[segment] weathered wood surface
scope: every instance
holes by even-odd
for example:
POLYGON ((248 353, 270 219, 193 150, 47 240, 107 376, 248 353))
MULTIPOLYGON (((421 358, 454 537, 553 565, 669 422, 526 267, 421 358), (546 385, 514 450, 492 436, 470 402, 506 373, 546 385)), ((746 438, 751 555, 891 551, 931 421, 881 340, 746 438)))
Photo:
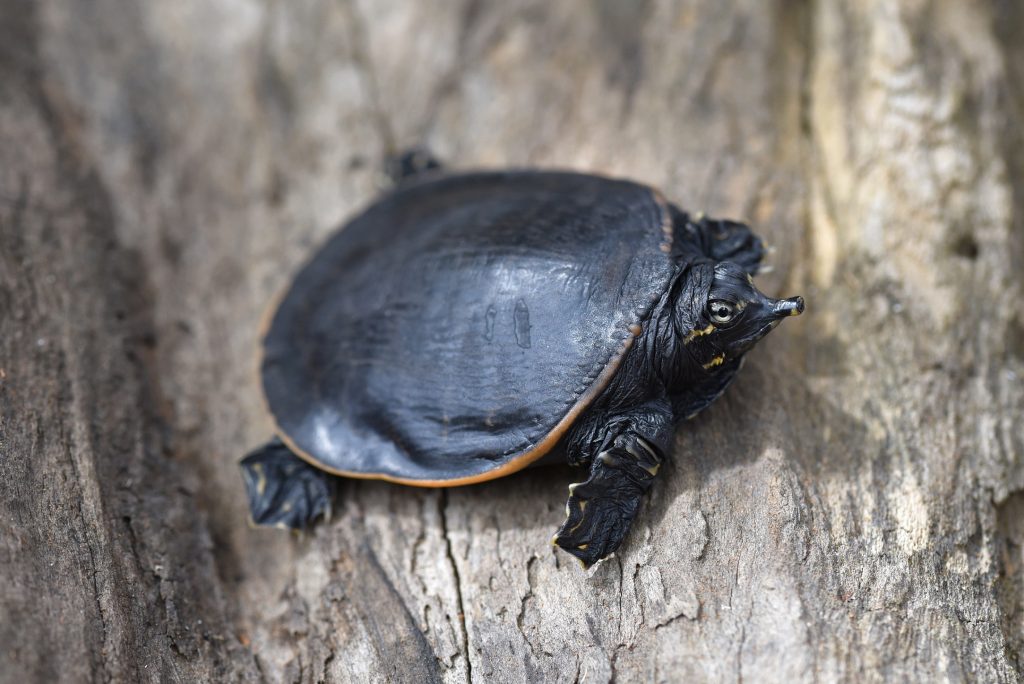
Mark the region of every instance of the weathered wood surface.
POLYGON ((1024 10, 1013 0, 540 1, 214 0, 0 0, 0 681, 31 681, 748 681, 1017 680, 1024 641, 1024 135, 1024 10), (621 553, 589 575, 549 546, 572 474, 556 468, 446 493, 364 482, 344 484, 334 520, 302 538, 248 529, 236 458, 269 435, 252 371, 257 327, 264 306, 315 245, 375 192, 378 161, 387 148, 422 142, 462 166, 557 165, 647 179, 686 207, 751 220, 777 248, 774 273, 759 279, 767 293, 805 294, 809 311, 762 342, 728 396, 679 432, 676 458, 621 553))

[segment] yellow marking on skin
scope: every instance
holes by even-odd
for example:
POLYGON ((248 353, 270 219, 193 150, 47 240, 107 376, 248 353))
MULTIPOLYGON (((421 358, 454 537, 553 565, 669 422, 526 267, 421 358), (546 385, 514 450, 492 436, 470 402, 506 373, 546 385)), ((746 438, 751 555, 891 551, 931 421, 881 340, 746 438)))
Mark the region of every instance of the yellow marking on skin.
POLYGON ((656 476, 660 468, 660 464, 657 464, 650 468, 646 468, 647 472, 649 472, 652 476, 656 476))
POLYGON ((800 315, 801 312, 797 309, 790 309, 789 316, 796 316, 800 315))
MULTIPOLYGON (((579 500, 579 510, 581 514, 584 513, 588 502, 587 500, 579 500)), ((581 519, 579 523, 568 530, 568 534, 574 533, 586 520, 581 519)), ((574 489, 584 483, 574 483, 569 486, 570 493, 570 497, 574 496, 574 489)), ((571 514, 569 502, 567 500, 565 507, 565 514, 567 521, 571 514)), ((557 535, 551 542, 557 546, 557 535)))
MULTIPOLYGON (((581 519, 577 524, 568 530, 568 534, 573 534, 585 521, 585 519, 581 519)), ((579 502, 580 514, 584 513, 588 502, 587 500, 582 500, 579 502)), ((568 518, 570 514, 569 506, 567 502, 566 509, 566 517, 568 518)))
POLYGON ((703 369, 710 369, 717 366, 721 365, 724 361, 724 355, 719 355, 714 358, 708 363, 703 365, 703 369))
POLYGON ((714 324, 709 324, 706 328, 699 330, 693 330, 683 340, 684 345, 688 344, 698 337, 708 335, 715 331, 715 327, 714 324))
POLYGON ((264 495, 266 487, 266 480, 261 463, 253 463, 252 468, 256 473, 258 477, 257 484, 257 491, 260 496, 264 495))
POLYGON ((652 448, 646 441, 642 439, 638 439, 637 444, 649 454, 652 458, 656 458, 656 454, 654 452, 652 448))
POLYGON ((753 286, 754 284, 753 278, 748 272, 747 276, 747 280, 749 284, 753 286))
POLYGON ((588 548, 589 544, 585 543, 578 546, 577 547, 578 550, 585 550, 588 548))

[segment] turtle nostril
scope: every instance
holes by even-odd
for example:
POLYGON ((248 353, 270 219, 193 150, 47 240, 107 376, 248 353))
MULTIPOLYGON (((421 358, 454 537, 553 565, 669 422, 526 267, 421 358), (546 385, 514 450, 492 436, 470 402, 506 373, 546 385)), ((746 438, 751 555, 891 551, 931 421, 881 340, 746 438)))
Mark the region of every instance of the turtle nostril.
POLYGON ((779 317, 790 316, 794 316, 802 314, 805 308, 804 298, 798 296, 791 298, 778 301, 775 307, 775 315, 779 317))

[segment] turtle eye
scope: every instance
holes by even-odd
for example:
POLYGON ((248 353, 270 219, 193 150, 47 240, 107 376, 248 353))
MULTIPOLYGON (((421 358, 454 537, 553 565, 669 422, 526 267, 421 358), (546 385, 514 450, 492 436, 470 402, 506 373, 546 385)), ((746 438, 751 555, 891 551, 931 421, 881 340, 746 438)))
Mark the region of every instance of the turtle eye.
POLYGON ((723 300, 713 300, 708 303, 708 314, 712 322, 719 324, 725 324, 731 322, 737 313, 737 307, 730 302, 723 300))

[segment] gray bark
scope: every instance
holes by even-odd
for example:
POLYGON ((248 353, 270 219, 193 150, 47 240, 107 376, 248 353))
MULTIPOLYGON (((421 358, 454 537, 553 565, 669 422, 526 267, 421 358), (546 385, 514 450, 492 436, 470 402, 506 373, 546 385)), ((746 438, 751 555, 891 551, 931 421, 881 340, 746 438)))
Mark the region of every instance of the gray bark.
POLYGON ((1011 0, 540 1, 212 0, 0 0, 0 677, 2 681, 766 681, 1017 681, 1024 647, 1024 162, 1024 12, 1011 0), (252 365, 263 308, 317 244, 376 192, 380 157, 388 150, 421 142, 461 167, 563 166, 646 180, 689 209, 749 220, 776 248, 773 273, 758 280, 766 293, 806 295, 809 311, 763 341, 726 397, 679 431, 675 456, 621 552, 588 574, 549 547, 573 473, 555 468, 446 492, 348 481, 332 521, 303 536, 249 529, 236 459, 270 435, 252 365))

